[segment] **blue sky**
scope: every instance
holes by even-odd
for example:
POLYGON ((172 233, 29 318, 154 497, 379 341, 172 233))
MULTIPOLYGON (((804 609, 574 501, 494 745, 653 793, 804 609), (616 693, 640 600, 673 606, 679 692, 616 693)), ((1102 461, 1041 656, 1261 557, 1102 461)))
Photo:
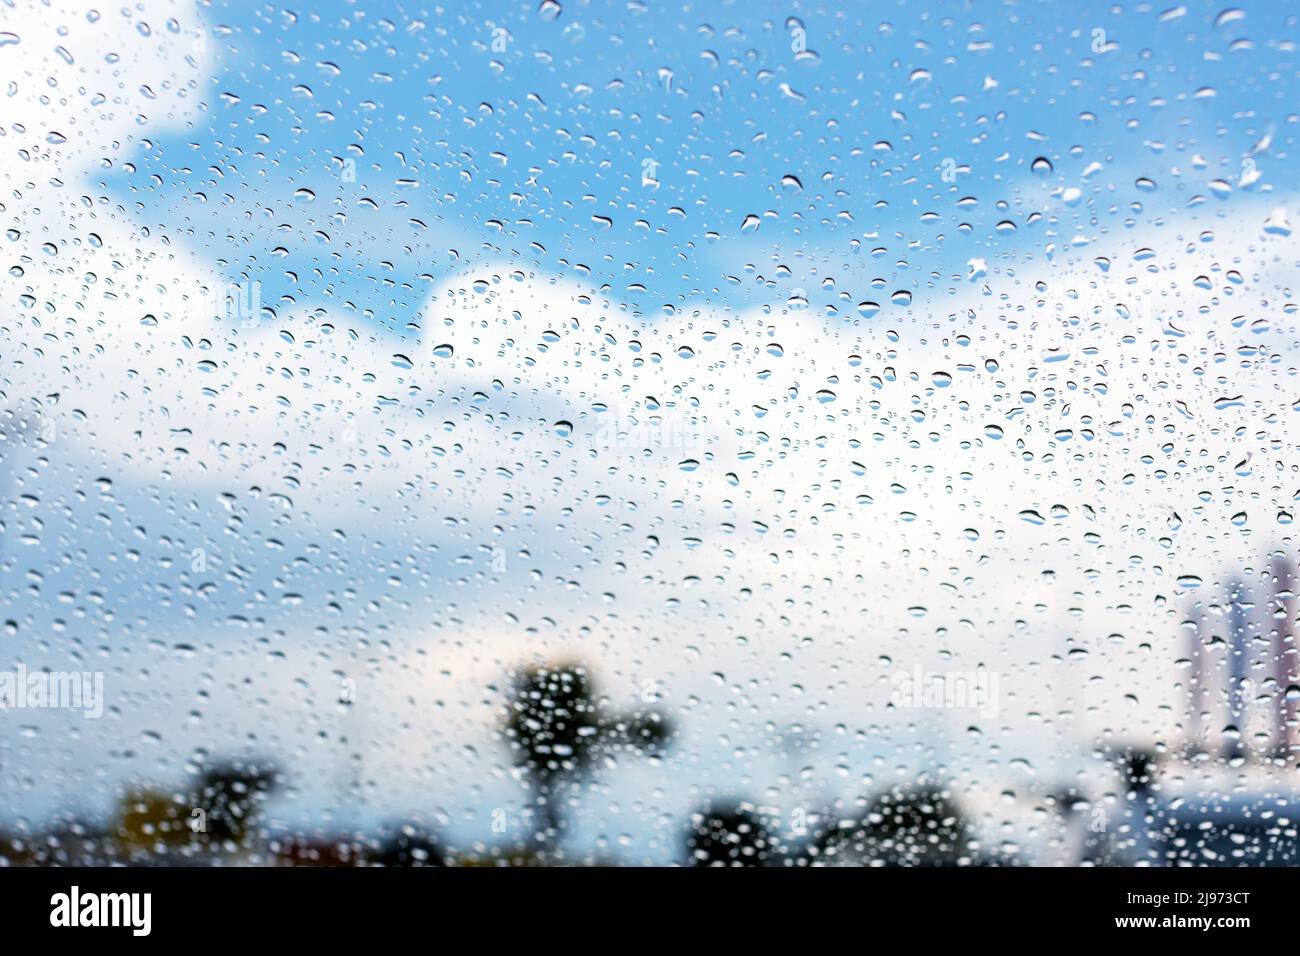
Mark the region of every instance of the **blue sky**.
MULTIPOLYGON (((216 4, 204 13, 219 65, 205 113, 193 129, 155 137, 108 183, 138 216, 212 259, 231 279, 258 278, 273 308, 293 302, 361 313, 373 326, 410 336, 409 316, 434 282, 475 261, 504 259, 539 275, 579 275, 648 316, 702 302, 734 309, 783 302, 797 288, 816 310, 851 322, 861 301, 882 304, 900 288, 926 309, 980 256, 999 269, 1082 234, 1182 217, 1196 189, 1166 172, 1199 154, 1234 185, 1249 152, 1294 103, 1295 78, 1277 67, 1295 54, 1267 52, 1296 28, 1284 6, 1266 4, 1216 26, 1220 5, 1190 4, 1166 20, 1155 7, 1059 4, 831 6, 570 4, 552 21, 528 4, 491 4, 434 17, 331 5, 329 16, 216 4), (1080 184, 1087 201, 1042 212, 1052 191, 1080 184), (1105 168, 1085 182, 1080 177, 1093 161, 1105 168), (760 217, 756 233, 741 228, 747 216, 760 217), (345 181, 346 161, 355 161, 355 182, 345 181)), ((1292 131, 1283 125, 1272 147, 1275 160, 1286 156, 1292 131)))

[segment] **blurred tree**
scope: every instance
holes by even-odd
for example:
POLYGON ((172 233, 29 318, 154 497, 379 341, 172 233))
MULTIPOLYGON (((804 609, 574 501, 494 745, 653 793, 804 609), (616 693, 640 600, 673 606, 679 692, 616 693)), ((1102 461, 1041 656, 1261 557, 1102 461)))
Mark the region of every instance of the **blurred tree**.
POLYGON ((1127 792, 1144 799, 1153 789, 1157 776, 1157 757, 1154 752, 1138 747, 1130 747, 1121 751, 1117 758, 1120 774, 1127 792))
POLYGON ((153 789, 144 788, 127 792, 121 801, 112 834, 118 845, 130 856, 159 853, 195 844, 195 836, 189 824, 189 808, 183 794, 169 794, 153 789))
POLYGON ((773 836, 755 811, 745 803, 733 803, 717 807, 707 804, 691 815, 686 837, 687 858, 690 865, 702 867, 753 867, 774 865, 780 855, 773 836))
POLYGON ((377 865, 387 867, 440 867, 446 865, 442 849, 432 836, 413 826, 405 825, 387 839, 371 856, 371 862, 377 865))
POLYGON ((277 774, 270 766, 255 763, 230 762, 207 769, 190 790, 170 793, 151 788, 142 788, 127 792, 121 801, 111 835, 116 846, 130 858, 138 862, 177 861, 177 855, 194 856, 202 851, 231 852, 245 845, 255 822, 262 799, 274 786, 277 774))
POLYGON ((246 844, 253 830, 264 799, 274 788, 279 774, 270 764, 235 761, 214 766, 203 772, 194 793, 188 823, 195 832, 198 842, 211 848, 232 851, 246 844))
POLYGON ((586 777, 596 756, 624 751, 643 755, 660 753, 673 733, 668 720, 655 709, 610 714, 596 697, 587 668, 574 662, 528 667, 515 675, 511 699, 508 703, 503 732, 518 764, 529 777, 535 815, 531 842, 539 852, 558 843, 565 825, 563 807, 569 788, 586 777))
POLYGON ((959 807, 946 789, 926 783, 907 788, 888 791, 874 796, 859 819, 840 823, 823 832, 815 842, 817 859, 828 865, 953 866, 973 863, 970 828, 959 807))

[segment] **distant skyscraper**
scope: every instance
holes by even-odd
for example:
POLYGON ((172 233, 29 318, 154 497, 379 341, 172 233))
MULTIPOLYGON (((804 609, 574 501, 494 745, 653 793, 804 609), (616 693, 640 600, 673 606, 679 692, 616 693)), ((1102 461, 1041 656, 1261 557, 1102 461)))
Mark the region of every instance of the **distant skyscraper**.
POLYGON ((1245 583, 1235 579, 1228 586, 1229 620, 1229 677, 1227 689, 1228 725, 1235 732, 1225 743, 1225 756, 1236 757, 1243 755, 1246 735, 1247 705, 1246 695, 1249 676, 1250 650, 1250 620, 1247 612, 1250 602, 1245 583))
POLYGON ((1295 596, 1296 574, 1292 563, 1282 554, 1276 554, 1272 562, 1273 598, 1268 609, 1271 618, 1272 652, 1272 673, 1276 683, 1277 698, 1272 709, 1276 722, 1274 734, 1274 754, 1280 757, 1290 757, 1295 746, 1297 721, 1300 716, 1300 673, 1300 657, 1295 646, 1296 601, 1295 596))

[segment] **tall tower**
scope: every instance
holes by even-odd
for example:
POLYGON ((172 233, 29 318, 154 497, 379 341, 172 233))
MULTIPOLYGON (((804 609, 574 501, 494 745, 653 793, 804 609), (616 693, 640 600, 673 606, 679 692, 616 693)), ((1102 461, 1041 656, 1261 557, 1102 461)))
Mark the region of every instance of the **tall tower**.
POLYGON ((1245 583, 1240 580, 1233 580, 1228 584, 1229 620, 1229 678, 1226 690, 1228 706, 1228 724, 1235 732, 1235 736, 1225 742, 1224 755, 1229 758, 1242 757, 1245 752, 1248 683, 1250 658, 1250 624, 1247 608, 1250 603, 1245 583))
POLYGON ((1272 711, 1276 720, 1273 745, 1274 756, 1288 760, 1296 749, 1297 724, 1300 713, 1300 656, 1295 645, 1296 601, 1294 590, 1296 583, 1295 569, 1282 551, 1274 555, 1271 567, 1273 590, 1273 599, 1268 610, 1272 619, 1271 633, 1272 643, 1272 672, 1276 685, 1277 698, 1272 711))

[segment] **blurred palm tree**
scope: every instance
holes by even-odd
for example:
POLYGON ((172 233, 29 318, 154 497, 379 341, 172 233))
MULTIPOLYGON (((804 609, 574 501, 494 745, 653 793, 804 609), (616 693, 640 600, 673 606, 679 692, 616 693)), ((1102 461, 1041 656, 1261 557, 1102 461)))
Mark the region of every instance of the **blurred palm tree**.
POLYGON ((661 712, 650 708, 611 713, 597 697, 587 667, 577 663, 530 666, 516 673, 505 717, 503 732, 517 763, 528 776, 533 799, 534 824, 529 843, 538 854, 555 849, 566 827, 563 809, 569 789, 587 776, 597 756, 624 752, 642 755, 658 755, 672 736, 671 724, 661 712))

